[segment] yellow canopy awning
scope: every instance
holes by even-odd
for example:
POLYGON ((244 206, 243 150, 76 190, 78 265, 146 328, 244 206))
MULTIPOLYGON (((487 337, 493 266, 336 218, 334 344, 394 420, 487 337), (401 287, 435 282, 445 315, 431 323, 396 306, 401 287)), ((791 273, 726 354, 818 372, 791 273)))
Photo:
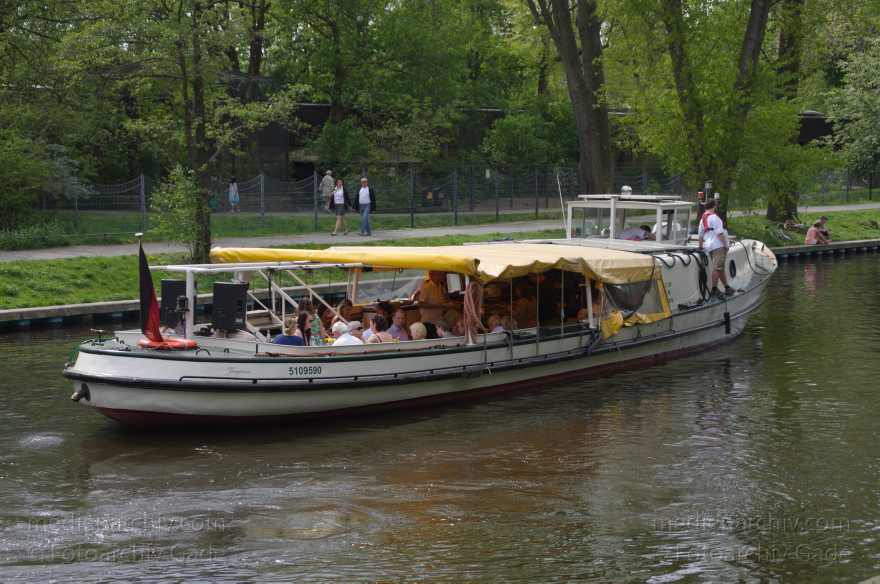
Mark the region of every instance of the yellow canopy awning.
POLYGON ((608 249, 554 244, 537 244, 502 243, 460 246, 418 247, 333 247, 323 250, 245 248, 213 248, 210 259, 215 263, 229 263, 303 261, 335 263, 361 263, 369 266, 449 271, 469 275, 485 283, 494 279, 516 277, 557 269, 580 273, 593 279, 612 284, 623 284, 659 278, 654 258, 649 255, 608 249))

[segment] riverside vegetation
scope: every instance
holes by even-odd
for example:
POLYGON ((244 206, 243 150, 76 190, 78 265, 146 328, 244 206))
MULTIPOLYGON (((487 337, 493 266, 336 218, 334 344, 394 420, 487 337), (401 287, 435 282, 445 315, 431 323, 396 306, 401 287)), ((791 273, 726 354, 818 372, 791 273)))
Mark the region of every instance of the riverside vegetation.
MULTIPOLYGON (((25 260, 0 264, 0 310, 42 306, 123 300, 137 298, 138 282, 137 257, 133 255, 117 257, 83 257, 59 260, 25 260)), ((472 241, 484 241, 502 238, 519 239, 533 239, 562 237, 562 228, 536 232, 517 232, 482 235, 459 235, 365 242, 356 242, 362 245, 408 246, 454 245, 472 241)), ((834 241, 879 238, 880 230, 875 226, 878 211, 846 211, 824 213, 830 217, 829 227, 834 241)), ((804 233, 786 232, 793 238, 789 241, 776 241, 769 234, 768 228, 775 226, 757 214, 730 217, 729 230, 735 237, 759 239, 772 246, 803 244, 804 233)), ((188 262, 186 253, 153 255, 149 257, 151 265, 188 262)), ((808 224, 819 217, 819 213, 801 214, 801 220, 808 224)), ((302 244, 295 247, 313 249, 326 249, 330 244, 302 244)), ((231 229, 222 235, 245 235, 248 231, 237 231, 231 229)), ((159 278, 153 280, 158 292, 159 278)))

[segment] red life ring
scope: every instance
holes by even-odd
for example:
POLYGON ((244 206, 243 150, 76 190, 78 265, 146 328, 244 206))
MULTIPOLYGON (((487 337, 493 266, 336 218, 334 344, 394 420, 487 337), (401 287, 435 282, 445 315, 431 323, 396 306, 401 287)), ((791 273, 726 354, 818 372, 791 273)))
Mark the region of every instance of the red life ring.
POLYGON ((138 341, 138 347, 162 350, 190 350, 198 347, 196 340, 188 339, 163 338, 163 341, 155 341, 145 338, 138 341))

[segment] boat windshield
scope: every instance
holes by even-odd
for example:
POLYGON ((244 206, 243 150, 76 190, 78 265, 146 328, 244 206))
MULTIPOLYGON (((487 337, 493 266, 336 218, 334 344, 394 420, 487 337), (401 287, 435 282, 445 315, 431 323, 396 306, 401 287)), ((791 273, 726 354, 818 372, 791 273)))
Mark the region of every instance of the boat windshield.
POLYGON ((415 291, 426 276, 425 270, 419 269, 397 269, 399 270, 361 271, 358 276, 358 283, 356 293, 355 304, 359 305, 404 298, 409 298, 415 291))

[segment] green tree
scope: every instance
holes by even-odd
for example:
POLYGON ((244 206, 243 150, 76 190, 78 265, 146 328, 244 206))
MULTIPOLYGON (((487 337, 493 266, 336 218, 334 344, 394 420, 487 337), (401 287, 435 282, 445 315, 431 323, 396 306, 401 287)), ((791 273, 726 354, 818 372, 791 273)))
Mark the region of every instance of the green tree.
POLYGON ((613 164, 607 105, 603 97, 605 80, 604 65, 602 59, 601 20, 595 0, 581 0, 572 6, 568 0, 526 0, 536 22, 546 26, 555 45, 566 77, 580 146, 580 160, 579 164, 581 187, 586 193, 600 193, 611 192, 613 164))
POLYGON ((877 73, 880 68, 880 39, 875 38, 868 41, 865 50, 851 53, 847 59, 839 64, 843 74, 843 85, 831 91, 829 97, 829 120, 834 124, 835 132, 834 140, 844 154, 847 166, 851 171, 864 175, 873 173, 880 163, 880 77, 877 73))

